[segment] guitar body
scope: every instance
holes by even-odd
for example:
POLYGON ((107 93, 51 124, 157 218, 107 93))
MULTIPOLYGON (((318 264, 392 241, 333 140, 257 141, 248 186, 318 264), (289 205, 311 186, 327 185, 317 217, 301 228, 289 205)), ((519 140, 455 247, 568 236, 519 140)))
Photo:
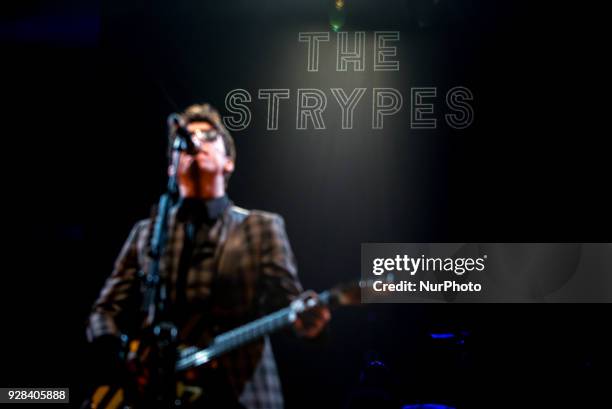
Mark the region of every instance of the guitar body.
MULTIPOLYGON (((148 401, 143 397, 134 399, 129 393, 126 396, 126 390, 123 386, 117 385, 101 385, 96 387, 91 396, 80 408, 85 409, 150 409, 158 407, 155 402, 148 401)), ((202 398, 202 389, 197 386, 186 384, 182 382, 176 382, 176 393, 180 403, 178 406, 186 407, 202 398)))
MULTIPOLYGON (((96 387, 91 396, 81 407, 81 409, 149 409, 158 407, 155 402, 148 401, 143 397, 135 398, 126 393, 126 389, 122 386, 118 385, 101 385, 96 387)), ((176 406, 188 407, 190 403, 195 402, 202 398, 202 389, 197 386, 187 384, 180 381, 176 383, 176 394, 180 404, 176 406)))
MULTIPOLYGON (((186 406, 202 397, 202 388, 195 385, 191 381, 197 378, 193 371, 186 371, 175 375, 171 387, 175 402, 165 402, 161 399, 160 392, 163 388, 159 373, 161 365, 158 359, 159 355, 155 343, 145 339, 136 339, 129 342, 125 355, 124 369, 115 383, 98 385, 92 390, 91 397, 84 402, 80 409, 168 409, 172 407, 186 406)), ((205 373, 215 367, 215 361, 205 368, 201 368, 198 372, 205 373)), ((178 349, 179 354, 183 348, 178 349)))

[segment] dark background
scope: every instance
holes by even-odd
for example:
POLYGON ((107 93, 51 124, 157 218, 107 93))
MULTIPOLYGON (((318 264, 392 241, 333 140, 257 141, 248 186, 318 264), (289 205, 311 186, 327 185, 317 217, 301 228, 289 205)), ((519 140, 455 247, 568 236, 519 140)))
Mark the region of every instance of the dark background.
MULTIPOLYGON (((165 185, 165 117, 193 102, 208 101, 222 109, 226 92, 243 87, 252 94, 253 121, 248 130, 234 133, 239 159, 228 193, 237 204, 283 214, 305 286, 319 290, 359 276, 360 242, 610 242, 609 153, 606 128, 603 30, 605 13, 585 3, 494 2, 481 0, 397 1, 346 0, 344 31, 367 31, 369 46, 373 30, 401 30, 400 73, 373 74, 368 46, 365 74, 334 72, 335 34, 322 55, 320 73, 308 76, 305 67, 305 45, 297 42, 298 31, 330 31, 327 1, 237 1, 233 2, 159 1, 30 1, 0 5, 4 112, 4 260, 0 285, 2 324, 1 372, 3 386, 70 386, 74 403, 82 397, 91 374, 83 331, 88 312, 132 223, 146 215, 165 185), (442 121, 436 131, 409 130, 410 86, 438 86, 437 118, 445 114, 444 93, 459 84, 474 92, 475 123, 468 129, 454 132, 442 121), (298 88, 320 87, 329 97, 325 131, 295 131, 295 96, 298 88), (386 119, 384 131, 370 130, 371 87, 396 86, 405 95, 402 113, 386 119), (340 114, 328 87, 359 87, 369 88, 356 111, 354 131, 339 130, 340 114), (265 131, 265 103, 257 99, 258 88, 291 88, 291 100, 282 102, 279 131, 265 131)), ((327 346, 306 345, 279 336, 274 339, 288 407, 312 405, 341 407, 359 388, 359 374, 369 360, 382 359, 390 370, 386 384, 403 403, 440 402, 462 407, 491 406, 549 407, 610 401, 601 384, 610 370, 609 305, 371 305, 335 312, 327 346), (431 333, 467 334, 444 341, 431 339, 431 333)))

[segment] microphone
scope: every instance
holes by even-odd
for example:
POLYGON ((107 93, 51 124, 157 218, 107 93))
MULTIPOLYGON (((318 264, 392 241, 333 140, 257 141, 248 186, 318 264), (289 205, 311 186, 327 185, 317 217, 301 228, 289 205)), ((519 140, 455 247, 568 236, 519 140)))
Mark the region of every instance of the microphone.
POLYGON ((177 113, 173 113, 168 116, 167 121, 168 127, 174 131, 175 138, 172 150, 178 151, 182 151, 190 155, 194 155, 199 151, 195 145, 190 132, 183 125, 181 117, 177 113))

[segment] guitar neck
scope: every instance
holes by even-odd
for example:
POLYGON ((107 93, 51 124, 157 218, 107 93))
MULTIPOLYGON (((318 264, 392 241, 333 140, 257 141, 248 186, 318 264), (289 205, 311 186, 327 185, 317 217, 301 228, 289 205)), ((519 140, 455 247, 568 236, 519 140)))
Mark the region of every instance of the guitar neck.
MULTIPOLYGON (((199 366, 204 364, 218 357, 223 354, 247 344, 290 325, 296 321, 298 313, 294 307, 289 306, 244 325, 219 335, 215 337, 211 345, 204 349, 191 348, 184 351, 177 363, 176 370, 180 371, 199 366)), ((319 304, 328 304, 330 297, 330 293, 326 291, 318 295, 319 304)))

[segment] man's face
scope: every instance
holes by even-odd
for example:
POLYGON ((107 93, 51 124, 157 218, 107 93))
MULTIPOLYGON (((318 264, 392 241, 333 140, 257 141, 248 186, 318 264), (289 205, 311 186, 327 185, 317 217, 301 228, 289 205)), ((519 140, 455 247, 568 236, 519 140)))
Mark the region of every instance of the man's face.
POLYGON ((192 134, 192 138, 197 139, 196 144, 199 149, 195 156, 189 155, 185 153, 181 153, 178 176, 180 182, 189 183, 188 179, 198 178, 199 174, 204 174, 208 176, 221 175, 232 172, 234 164, 232 160, 227 155, 223 141, 220 135, 213 141, 207 140, 203 137, 203 133, 213 130, 213 126, 208 122, 192 122, 187 125, 187 130, 192 134))

